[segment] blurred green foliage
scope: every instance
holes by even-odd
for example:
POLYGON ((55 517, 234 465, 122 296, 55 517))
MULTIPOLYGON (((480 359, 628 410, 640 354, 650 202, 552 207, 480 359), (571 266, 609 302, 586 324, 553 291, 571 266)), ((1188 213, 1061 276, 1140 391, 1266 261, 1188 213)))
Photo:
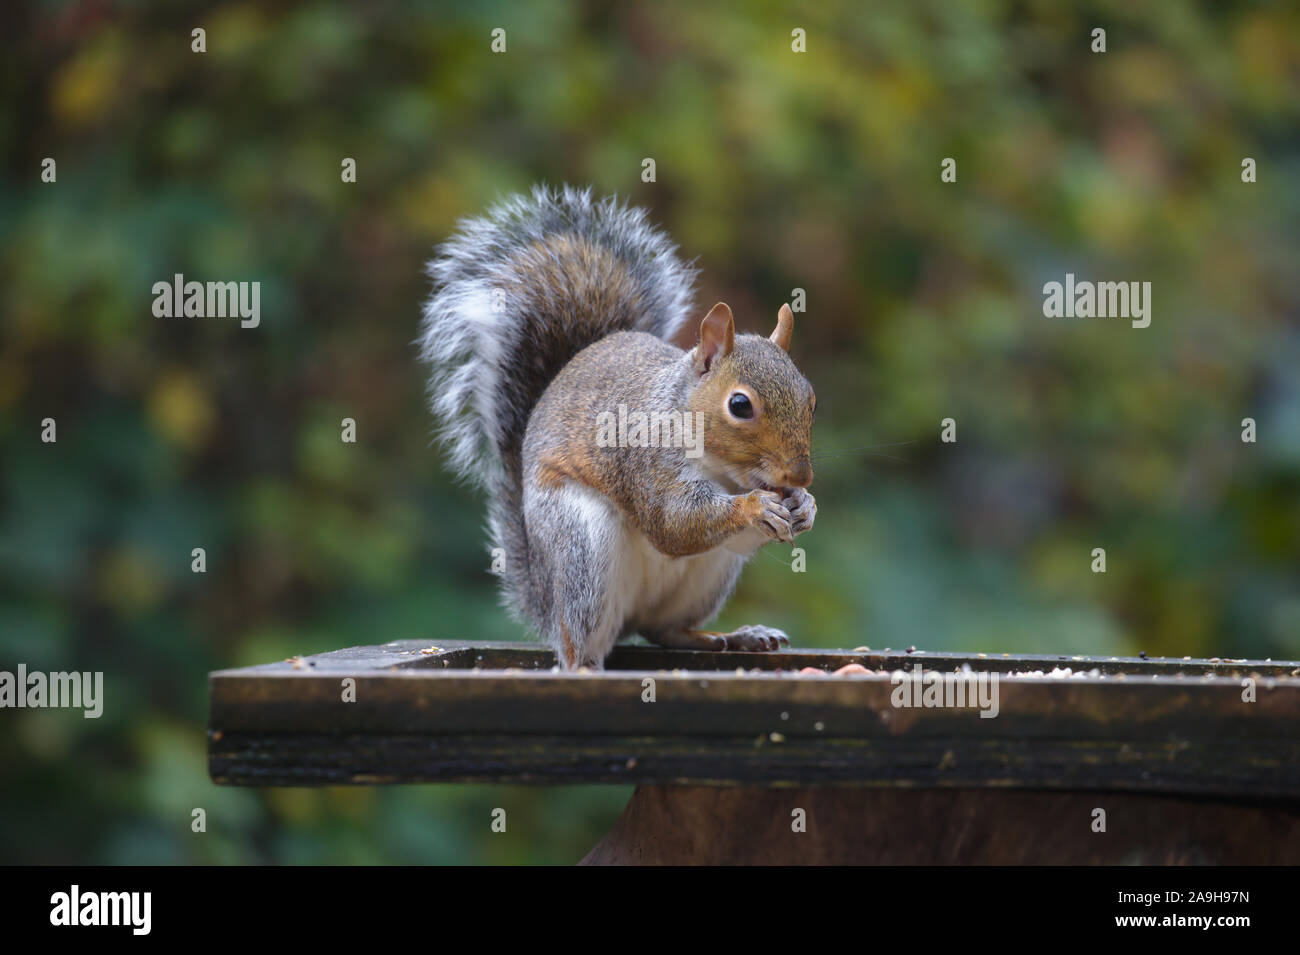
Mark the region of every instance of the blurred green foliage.
POLYGON ((0 668, 106 670, 107 708, 98 722, 70 712, 0 712, 0 859, 19 862, 573 862, 611 824, 626 788, 425 787, 254 791, 213 787, 203 765, 208 670, 399 638, 522 636, 497 608, 481 530, 481 503, 441 471, 413 351, 426 257, 461 217, 537 181, 587 183, 649 207, 703 270, 700 304, 728 300, 745 329, 766 331, 795 286, 809 293, 792 352, 818 389, 817 529, 806 541, 808 573, 792 576, 778 547, 757 556, 723 622, 783 625, 799 644, 1086 653, 1300 657, 1300 294, 1299 15, 1288 3, 950 2, 781 4, 462 2, 417 9, 393 3, 94 3, 7 4, 0 363, 0 668), (1083 278, 1153 282, 1153 324, 1043 319, 1041 285, 1070 271, 1083 278), (180 272, 191 278, 262 282, 262 326, 153 318, 151 284, 180 272), (342 416, 358 421, 357 445, 337 440, 342 416), (494 806, 509 810, 509 833, 489 833, 494 806), (1092 27, 1108 29, 1108 53, 1089 52, 1092 27), (958 444, 938 442, 943 417, 957 419, 958 444), (193 546, 207 547, 207 574, 189 572, 193 546), (1258 160, 1258 184, 1239 181, 1243 156, 1258 160), (958 182, 939 183, 944 156, 958 159, 958 182), (58 443, 40 443, 43 417, 58 419, 58 443), (507 54, 488 51, 492 28, 507 29, 507 54), (206 835, 189 832, 195 806, 210 813, 206 835), (1258 419, 1258 444, 1240 442, 1245 416, 1258 419), (358 182, 340 182, 341 158, 357 159, 358 182), (1095 546, 1108 550, 1107 574, 1089 572, 1095 546), (640 182, 642 158, 657 160, 658 183, 640 182), (807 54, 791 53, 792 28, 807 29, 807 54), (45 156, 58 160, 56 184, 38 179, 45 156), (207 53, 190 52, 193 27, 207 29, 207 53))

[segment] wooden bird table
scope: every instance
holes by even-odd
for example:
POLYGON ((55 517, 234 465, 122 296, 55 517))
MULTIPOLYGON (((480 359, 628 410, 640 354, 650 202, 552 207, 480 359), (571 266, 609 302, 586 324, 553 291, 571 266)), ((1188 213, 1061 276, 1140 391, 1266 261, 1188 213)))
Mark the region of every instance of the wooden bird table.
POLYGON ((589 863, 1025 863, 1300 863, 1300 663, 828 650, 720 653, 619 646, 603 672, 559 673, 550 650, 528 644, 406 640, 210 674, 209 768, 215 782, 248 787, 447 782, 632 783, 639 785, 615 827, 582 861, 589 863), (858 664, 870 674, 830 675, 847 664, 858 664))

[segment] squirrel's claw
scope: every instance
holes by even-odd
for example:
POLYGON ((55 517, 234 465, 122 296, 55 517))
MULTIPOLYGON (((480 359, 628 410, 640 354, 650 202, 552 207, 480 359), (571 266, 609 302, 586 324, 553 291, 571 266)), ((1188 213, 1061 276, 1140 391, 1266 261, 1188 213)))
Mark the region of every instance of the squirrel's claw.
POLYGON ((796 536, 812 528, 816 516, 817 508, 814 496, 804 488, 791 488, 781 503, 788 511, 792 533, 796 536))
POLYGON ((754 524, 773 539, 789 542, 793 541, 790 512, 785 507, 778 493, 769 491, 757 491, 752 493, 757 494, 762 505, 754 524))

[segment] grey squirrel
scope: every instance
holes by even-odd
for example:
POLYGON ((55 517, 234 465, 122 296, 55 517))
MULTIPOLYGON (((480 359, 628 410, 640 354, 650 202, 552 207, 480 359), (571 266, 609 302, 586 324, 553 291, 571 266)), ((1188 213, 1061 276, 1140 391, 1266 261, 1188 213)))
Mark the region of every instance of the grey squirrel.
POLYGON ((637 209, 575 189, 537 187, 461 224, 427 268, 436 288, 423 309, 421 356, 430 367, 430 398, 452 469, 486 489, 492 546, 505 555, 501 581, 505 606, 544 636, 564 669, 601 668, 617 639, 637 633, 659 646, 703 650, 777 650, 790 642, 782 631, 757 625, 722 634, 696 629, 722 608, 749 557, 768 540, 792 541, 815 523, 810 443, 816 400, 812 387, 787 355, 794 316, 784 304, 771 337, 735 333, 732 311, 720 302, 700 321, 698 345, 686 352, 669 342, 690 317, 695 271, 680 261, 674 244, 637 209))

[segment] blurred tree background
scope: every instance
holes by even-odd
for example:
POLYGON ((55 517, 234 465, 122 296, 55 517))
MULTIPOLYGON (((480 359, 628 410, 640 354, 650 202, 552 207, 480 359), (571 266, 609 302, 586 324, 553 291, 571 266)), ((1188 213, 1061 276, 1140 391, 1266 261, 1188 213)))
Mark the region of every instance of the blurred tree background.
POLYGON ((0 668, 105 670, 105 715, 29 710, 0 712, 0 859, 7 862, 574 862, 618 816, 627 788, 417 787, 250 791, 213 787, 204 766, 207 671, 391 639, 523 637, 497 607, 476 497, 442 472, 414 351, 426 259, 459 219, 537 181, 583 183, 647 206, 703 270, 699 304, 728 300, 744 329, 766 333, 795 286, 808 290, 792 351, 818 391, 817 530, 807 538, 808 573, 794 577, 777 546, 757 555, 722 622, 782 625, 799 645, 1300 658, 1300 255, 1300 16, 1290 3, 971 2, 667 3, 217 3, 6 3, 0 274, 0 668), (1086 279, 1151 281, 1153 322, 1044 319, 1041 286, 1069 272, 1086 279), (261 282, 262 325, 153 317, 151 284, 172 277, 261 282), (494 806, 511 813, 508 834, 489 833, 494 806), (208 809, 208 833, 190 833, 191 808, 208 809), (1107 548, 1108 573, 1090 573, 1092 547, 1107 548), (338 440, 343 416, 357 420, 357 444, 338 440), (1242 417, 1258 420, 1258 444, 1241 442, 1242 417), (956 419, 958 443, 939 443, 942 418, 956 419), (207 574, 190 573, 194 546, 207 548, 207 574), (957 159, 957 183, 940 183, 940 160, 957 159), (42 418, 57 419, 58 443, 40 442, 42 418), (1095 26, 1107 28, 1108 53, 1089 51, 1095 26), (1258 160, 1258 184, 1240 181, 1245 156, 1258 160), (42 158, 57 159, 57 183, 40 182, 42 158), (357 183, 340 182, 342 158, 357 159, 357 183), (656 159, 658 182, 640 182, 642 158, 656 159), (192 28, 206 29, 207 53, 191 53, 192 28), (807 53, 791 53, 793 28, 807 30, 807 53), (507 53, 489 51, 495 27, 507 30, 507 53))

